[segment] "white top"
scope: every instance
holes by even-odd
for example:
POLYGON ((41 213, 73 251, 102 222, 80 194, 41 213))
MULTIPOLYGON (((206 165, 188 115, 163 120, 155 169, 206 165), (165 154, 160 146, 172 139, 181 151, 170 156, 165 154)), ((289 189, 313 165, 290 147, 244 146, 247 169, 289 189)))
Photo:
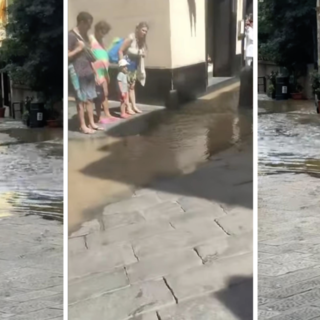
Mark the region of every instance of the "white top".
POLYGON ((251 27, 247 27, 246 30, 246 58, 253 58, 254 52, 254 48, 253 44, 254 40, 254 35, 253 28, 251 27))

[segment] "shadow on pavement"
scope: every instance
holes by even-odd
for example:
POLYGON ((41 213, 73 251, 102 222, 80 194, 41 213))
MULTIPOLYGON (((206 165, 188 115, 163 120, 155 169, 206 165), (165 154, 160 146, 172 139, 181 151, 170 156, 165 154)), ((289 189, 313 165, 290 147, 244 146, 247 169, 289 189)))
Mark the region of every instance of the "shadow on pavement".
POLYGON ((235 319, 244 320, 248 320, 253 319, 253 277, 232 277, 229 282, 229 287, 219 292, 214 294, 214 297, 218 299, 235 315, 235 319), (238 283, 235 285, 233 284, 238 283))

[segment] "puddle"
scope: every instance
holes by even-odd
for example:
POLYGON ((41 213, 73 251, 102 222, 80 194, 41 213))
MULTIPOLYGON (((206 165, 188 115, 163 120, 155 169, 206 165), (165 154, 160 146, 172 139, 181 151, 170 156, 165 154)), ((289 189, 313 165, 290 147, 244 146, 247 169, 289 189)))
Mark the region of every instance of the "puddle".
POLYGON ((68 150, 69 204, 69 230, 74 231, 82 222, 92 219, 95 208, 128 196, 137 188, 148 185, 156 179, 172 177, 193 172, 201 164, 205 162, 212 156, 235 145, 241 150, 241 145, 252 138, 252 111, 238 112, 238 90, 232 91, 223 93, 210 101, 198 101, 178 111, 159 110, 130 121, 112 130, 109 134, 102 138, 69 140, 68 150))
POLYGON ((304 173, 319 177, 320 175, 320 156, 319 152, 320 148, 320 117, 316 114, 314 106, 312 101, 297 101, 289 100, 284 102, 280 101, 259 101, 259 108, 262 108, 267 112, 259 116, 258 136, 259 154, 259 174, 264 175, 284 173, 292 173, 299 174, 304 173))
POLYGON ((0 130, 1 141, 0 146, 0 168, 1 172, 0 183, 0 217, 20 214, 29 215, 38 215, 48 219, 63 220, 63 148, 62 142, 63 132, 61 129, 33 129, 21 128, 20 122, 8 122, 5 127, 1 125, 0 130))

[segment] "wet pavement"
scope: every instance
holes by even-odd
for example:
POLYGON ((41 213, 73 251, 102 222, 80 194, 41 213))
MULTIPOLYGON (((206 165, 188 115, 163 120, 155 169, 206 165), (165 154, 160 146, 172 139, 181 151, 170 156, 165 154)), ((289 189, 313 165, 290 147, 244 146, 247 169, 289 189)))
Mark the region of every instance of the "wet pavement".
POLYGON ((63 188, 62 130, 56 129, 27 129, 20 122, 1 119, 0 125, 0 168, 1 172, 0 185, 0 294, 0 319, 62 319, 63 273, 63 188))
POLYGON ((251 137, 252 129, 252 119, 251 112, 237 110, 238 90, 234 89, 231 93, 214 94, 210 96, 211 101, 207 101, 207 97, 177 111, 169 111, 158 107, 155 112, 152 108, 145 108, 146 112, 141 116, 108 128, 106 132, 100 132, 92 136, 69 132, 69 174, 69 226, 70 232, 77 230, 81 224, 94 218, 101 208, 109 203, 125 198, 132 194, 135 189, 143 187, 157 180, 183 175, 195 171, 198 166, 208 161, 212 156, 233 146, 241 148, 241 143, 251 137))
POLYGON ((203 98, 177 111, 159 110, 153 111, 110 128, 94 137, 69 138, 69 224, 69 319, 99 319, 106 315, 111 320, 156 320, 186 319, 190 320, 211 319, 252 319, 252 112, 237 110, 238 88, 234 86, 203 98))
POLYGON ((320 260, 319 213, 320 200, 319 196, 320 188, 319 182, 320 172, 320 117, 317 115, 312 101, 280 101, 276 102, 264 100, 259 102, 259 203, 259 231, 259 319, 272 319, 276 320, 293 319, 319 319, 320 315, 319 301, 320 287, 320 273, 319 264, 320 260))

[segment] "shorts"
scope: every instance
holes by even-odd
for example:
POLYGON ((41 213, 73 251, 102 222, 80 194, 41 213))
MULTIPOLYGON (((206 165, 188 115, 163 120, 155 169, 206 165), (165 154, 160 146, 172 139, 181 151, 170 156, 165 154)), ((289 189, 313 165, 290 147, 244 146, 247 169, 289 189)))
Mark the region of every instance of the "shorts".
POLYGON ((128 94, 127 92, 123 93, 123 95, 122 96, 120 92, 119 96, 119 99, 121 103, 124 103, 128 101, 128 94))
POLYGON ((134 71, 129 70, 131 71, 128 71, 127 75, 128 83, 129 86, 134 85, 137 79, 137 70, 132 70, 134 71))
POLYGON ((90 77, 83 77, 79 78, 79 90, 76 90, 76 96, 77 100, 84 102, 89 101, 93 101, 96 97, 97 99, 96 85, 94 76, 90 77))

